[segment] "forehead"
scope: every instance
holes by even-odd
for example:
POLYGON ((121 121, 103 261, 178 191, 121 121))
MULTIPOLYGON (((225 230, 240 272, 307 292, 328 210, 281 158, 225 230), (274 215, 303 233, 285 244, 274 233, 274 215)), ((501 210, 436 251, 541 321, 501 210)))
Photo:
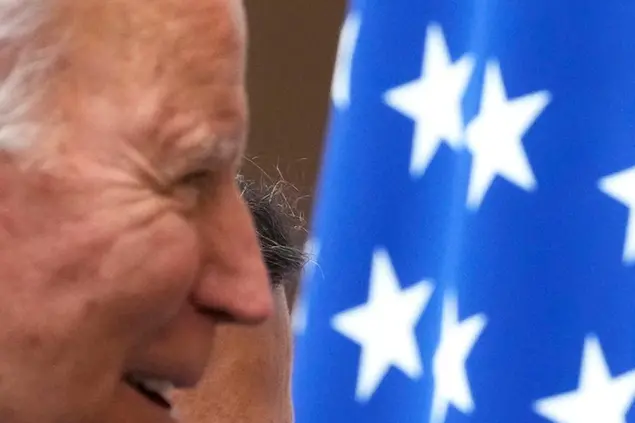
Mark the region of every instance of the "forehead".
MULTIPOLYGON (((156 76, 172 72, 188 74, 202 82, 212 74, 221 77, 230 78, 225 73, 235 73, 236 64, 244 59, 245 25, 241 0, 86 0, 58 0, 62 6, 58 10, 53 27, 69 46, 67 53, 75 61, 89 66, 99 56, 103 67, 105 59, 115 61, 121 70, 133 71, 137 78, 144 72, 151 72, 156 76)), ((241 75, 231 75, 235 78, 241 75)))
POLYGON ((77 108, 97 110, 93 105, 78 106, 78 98, 89 102, 99 100, 101 109, 111 108, 111 121, 120 121, 126 135, 146 135, 150 132, 162 131, 156 126, 164 126, 168 138, 180 137, 192 139, 198 137, 207 129, 211 132, 209 139, 231 140, 244 138, 246 111, 244 96, 245 26, 242 1, 236 0, 58 0, 60 7, 49 29, 55 32, 50 38, 61 39, 63 47, 62 60, 52 98, 56 105, 61 102, 63 110, 77 108))

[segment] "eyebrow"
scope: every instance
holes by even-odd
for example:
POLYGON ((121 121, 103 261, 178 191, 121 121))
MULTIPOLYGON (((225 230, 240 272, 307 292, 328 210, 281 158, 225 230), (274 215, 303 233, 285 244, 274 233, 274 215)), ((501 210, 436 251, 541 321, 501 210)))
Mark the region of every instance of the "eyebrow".
POLYGON ((230 163, 236 166, 241 160, 243 155, 244 145, 238 139, 220 138, 217 139, 213 148, 212 149, 217 161, 224 163, 230 163))
POLYGON ((213 136, 204 137, 200 136, 198 138, 192 137, 183 137, 169 144, 165 150, 161 153, 162 172, 166 181, 171 181, 179 178, 190 172, 205 171, 213 171, 230 166, 236 166, 240 162, 242 150, 238 143, 227 139, 214 138, 213 136))

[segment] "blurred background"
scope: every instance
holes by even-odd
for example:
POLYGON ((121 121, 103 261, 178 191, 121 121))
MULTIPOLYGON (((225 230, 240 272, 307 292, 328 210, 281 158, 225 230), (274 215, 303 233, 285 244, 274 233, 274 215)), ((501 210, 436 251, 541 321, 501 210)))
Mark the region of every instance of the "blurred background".
POLYGON ((309 1, 246 1, 250 28, 248 89, 252 116, 246 175, 259 180, 261 172, 290 181, 304 199, 297 204, 312 228, 307 250, 313 253, 294 312, 293 396, 296 421, 303 423, 389 422, 412 423, 635 423, 635 234, 632 230, 635 217, 635 39, 634 35, 635 2, 535 2, 432 0, 353 1, 345 19, 345 0, 309 1), (344 79, 341 102, 334 101, 331 137, 321 180, 328 188, 315 195, 330 107, 329 94, 341 27, 343 22, 340 76, 344 79))
POLYGON ((296 422, 309 423, 364 421, 368 423, 473 423, 506 422, 537 423, 635 423, 635 283, 635 149, 634 136, 635 96, 635 2, 550 2, 427 0, 353 1, 345 19, 345 0, 307 2, 247 0, 250 31, 248 86, 252 116, 246 175, 259 180, 262 171, 274 180, 281 176, 295 186, 304 199, 297 204, 312 228, 307 248, 314 256, 305 269, 300 298, 295 303, 293 393, 296 422), (315 195, 330 107, 329 94, 342 22, 342 101, 334 101, 331 137, 321 180, 326 189, 315 195))
POLYGON ((345 0, 331 0, 327 2, 300 2, 292 0, 262 1, 246 1, 250 30, 250 41, 248 87, 250 97, 251 115, 250 141, 247 155, 255 164, 245 164, 244 171, 249 177, 260 178, 258 167, 274 178, 280 171, 285 179, 297 187, 302 198, 298 203, 301 212, 309 219, 313 197, 313 192, 320 161, 325 128, 328 120, 330 86, 340 28, 344 16, 345 0))

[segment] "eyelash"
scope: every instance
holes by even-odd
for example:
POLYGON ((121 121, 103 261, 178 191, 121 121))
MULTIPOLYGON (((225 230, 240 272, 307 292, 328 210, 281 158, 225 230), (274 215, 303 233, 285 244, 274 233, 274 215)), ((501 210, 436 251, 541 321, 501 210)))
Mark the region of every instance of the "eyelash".
POLYGON ((210 181, 212 176, 212 172, 208 170, 198 170, 186 174, 175 182, 172 188, 171 192, 174 198, 178 199, 178 203, 183 207, 183 210, 194 210, 200 205, 202 200, 209 195, 209 190, 212 185, 210 181))
POLYGON ((208 181, 211 175, 211 172, 207 170, 200 170, 191 172, 182 177, 179 181, 179 185, 197 185, 208 181))

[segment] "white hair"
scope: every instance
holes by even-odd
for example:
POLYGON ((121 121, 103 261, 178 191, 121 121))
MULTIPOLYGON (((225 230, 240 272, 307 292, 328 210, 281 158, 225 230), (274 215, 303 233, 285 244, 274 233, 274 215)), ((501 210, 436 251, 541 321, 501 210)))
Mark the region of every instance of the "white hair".
POLYGON ((37 137, 41 122, 37 122, 32 112, 34 107, 44 94, 46 72, 53 63, 55 56, 52 47, 34 43, 37 33, 49 15, 49 0, 0 0, 0 54, 1 60, 10 60, 9 68, 0 75, 0 150, 15 151, 29 147, 37 137))

